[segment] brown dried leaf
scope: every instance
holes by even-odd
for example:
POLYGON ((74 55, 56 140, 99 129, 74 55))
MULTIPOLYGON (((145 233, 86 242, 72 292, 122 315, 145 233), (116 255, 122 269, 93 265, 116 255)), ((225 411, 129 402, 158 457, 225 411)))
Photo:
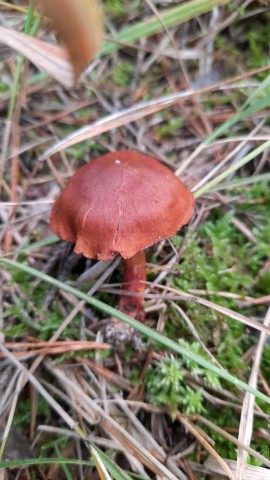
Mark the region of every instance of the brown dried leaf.
POLYGON ((54 78, 61 82, 65 87, 70 88, 74 83, 74 73, 67 54, 63 48, 58 46, 49 44, 40 40, 19 32, 1 27, 0 28, 0 42, 1 42, 23 55, 39 68, 48 73, 54 78))
POLYGON ((50 44, 29 36, 23 33, 2 27, 0 27, 0 41, 24 56, 42 70, 46 72, 67 88, 72 87, 82 72, 93 58, 102 44, 103 32, 101 7, 98 0, 64 0, 57 2, 53 0, 36 0, 39 4, 43 12, 51 19, 53 26, 58 33, 66 48, 50 44))
POLYGON ((99 0, 64 0, 60 1, 50 0, 36 0, 42 12, 51 20, 53 28, 57 33, 67 49, 70 60, 73 66, 75 81, 95 56, 102 44, 103 34, 102 9, 99 0))

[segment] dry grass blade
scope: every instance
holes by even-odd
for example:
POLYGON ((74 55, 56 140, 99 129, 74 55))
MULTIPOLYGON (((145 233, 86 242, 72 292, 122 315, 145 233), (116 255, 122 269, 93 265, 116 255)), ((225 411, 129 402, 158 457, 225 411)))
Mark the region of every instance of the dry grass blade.
MULTIPOLYGON (((239 428, 239 433, 238 438, 240 442, 248 446, 249 446, 252 437, 254 410, 255 399, 253 395, 249 393, 245 393, 241 414, 241 418, 239 428)), ((257 388, 257 382, 259 371, 261 358, 266 337, 265 333, 262 332, 255 352, 255 356, 250 377, 249 384, 255 388, 257 388)), ((245 473, 246 469, 247 457, 247 451, 239 447, 238 450, 236 477, 237 480, 244 480, 246 477, 245 473)), ((269 326, 270 322, 270 307, 264 320, 264 325, 269 326)))
POLYGON ((24 56, 42 70, 46 72, 58 81, 64 86, 68 88, 72 87, 74 83, 74 73, 67 54, 65 50, 59 46, 53 45, 19 32, 2 27, 0 27, 0 41, 24 56))
MULTIPOLYGON (((209 457, 203 465, 196 464, 193 462, 191 462, 191 467, 196 471, 200 472, 205 473, 211 476, 211 478, 215 478, 219 480, 225 480, 227 477, 223 469, 213 457, 209 457)), ((252 465, 247 465, 244 480, 269 480, 269 469, 261 467, 257 467, 252 465)), ((236 471, 236 462, 231 460, 226 460, 227 464, 233 473, 237 472, 236 471)))
POLYGON ((7 7, 15 11, 23 13, 26 13, 26 7, 19 6, 17 5, 13 5, 9 2, 7 2, 3 0, 0 1, 0 6, 7 7))
POLYGON ((54 30, 58 33, 60 38, 63 42, 67 49, 70 60, 73 66, 74 74, 74 80, 76 81, 80 75, 94 57, 99 50, 101 46, 103 38, 103 32, 102 11, 101 6, 98 0, 76 0, 76 3, 72 0, 63 0, 59 3, 54 0, 36 0, 42 11, 45 15, 49 17, 52 22, 54 30))
MULTIPOLYGON (((68 352, 72 352, 86 350, 104 350, 110 348, 109 344, 103 343, 84 341, 74 341, 70 342, 66 341, 58 342, 48 342, 37 342, 39 343, 22 342, 21 344, 7 343, 5 344, 7 348, 16 350, 13 354, 16 357, 20 357, 40 355, 53 355, 64 354, 68 352), (20 350, 17 350, 19 346, 20 350)), ((5 355, 0 353, 0 358, 5 358, 5 355)))
POLYGON ((233 473, 227 464, 207 441, 200 433, 198 428, 196 427, 188 420, 182 415, 177 413, 177 417, 180 422, 190 431, 201 444, 211 455, 218 463, 224 472, 230 480, 236 480, 236 479, 233 473))
POLYGON ((205 352, 209 357, 213 363, 214 363, 221 369, 223 368, 222 367, 211 352, 205 345, 201 339, 195 327, 192 323, 192 322, 186 314, 184 310, 177 304, 175 302, 171 302, 174 307, 180 314, 183 318, 195 339, 198 341, 205 352))
MULTIPOLYGON (((56 342, 59 337, 69 325, 85 303, 84 301, 80 301, 70 314, 66 318, 63 322, 55 332, 51 338, 47 343, 47 347, 46 351, 32 352, 32 355, 28 351, 26 355, 34 356, 38 353, 38 356, 37 356, 29 369, 29 373, 33 374, 43 360, 45 355, 48 353, 48 348, 50 348, 51 344, 58 345, 63 342, 56 342)), ((99 279, 91 288, 88 293, 90 295, 94 294, 94 293, 101 283, 107 278, 118 264, 120 259, 116 259, 114 262, 110 262, 110 265, 99 279)), ((25 386, 28 380, 25 376, 24 380, 21 385, 21 390, 25 386)), ((1 402, 0 404, 0 413, 1 411, 1 402)), ((17 355, 13 353, 13 357, 17 355)), ((3 405, 6 403, 3 401, 3 405)))
POLYGON ((131 382, 120 375, 111 371, 111 370, 107 369, 101 365, 99 365, 88 359, 80 358, 80 363, 90 368, 91 372, 93 372, 98 375, 102 378, 106 379, 108 382, 121 388, 129 392, 132 390, 132 384, 131 382))
POLYGON ((224 159, 208 172, 207 175, 198 182, 193 190, 194 192, 198 190, 208 182, 211 178, 215 177, 218 172, 225 166, 228 161, 234 159, 238 153, 242 151, 242 150, 256 133, 260 130, 264 123, 264 120, 258 124, 247 136, 243 141, 238 144, 235 148, 226 155, 224 159))
POLYGON ((80 129, 69 135, 49 148, 40 156, 39 160, 42 161, 48 157, 73 145, 101 134, 112 129, 122 126, 151 114, 155 113, 161 110, 169 107, 177 103, 181 100, 185 100, 195 93, 192 89, 187 91, 181 92, 145 102, 142 102, 134 106, 109 115, 80 129))
MULTIPOLYGON (((90 394, 86 394, 77 381, 71 375, 67 376, 60 368, 56 368, 49 360, 46 361, 46 365, 50 372, 61 382, 63 386, 69 393, 72 399, 72 404, 73 408, 78 408, 80 405, 80 415, 89 421, 89 418, 98 417, 100 418, 99 425, 108 433, 120 442, 128 452, 140 461, 145 466, 162 478, 165 478, 169 480, 177 480, 175 476, 164 466, 165 458, 165 453, 162 459, 163 463, 158 459, 149 451, 145 448, 141 441, 140 444, 134 437, 100 406, 99 406, 95 400, 91 398, 90 394)), ((120 415, 120 411, 117 415, 117 417, 120 415)), ((85 384, 85 388, 87 388, 87 384, 85 384)), ((114 418, 116 415, 114 411, 114 418)))
POLYGON ((0 449, 0 461, 2 460, 5 449, 10 431, 12 427, 12 423, 14 419, 14 416, 18 400, 19 399, 20 389, 22 385, 22 376, 20 375, 15 388, 15 393, 10 410, 8 417, 8 418, 5 429, 3 434, 2 443, 0 449))
MULTIPOLYGON (((159 284, 155 284, 155 288, 156 287, 163 290, 167 292, 171 292, 179 297, 171 296, 167 295, 167 300, 181 300, 192 301, 210 308, 242 323, 256 329, 269 335, 270 335, 270 328, 267 326, 259 322, 245 316, 231 309, 217 304, 211 301, 198 297, 199 296, 189 294, 181 290, 159 284)), ((147 282, 150 287, 151 284, 147 282)), ((148 297, 151 298, 151 296, 148 297)))
POLYGON ((214 424, 206 418, 200 415, 196 415, 196 419, 201 423, 205 425, 216 432, 220 435, 227 439, 238 447, 240 447, 248 452, 248 454, 252 456, 267 467, 270 468, 270 460, 261 454, 257 452, 252 448, 244 444, 237 439, 232 435, 221 428, 214 424))
POLYGON ((21 372, 33 385, 37 390, 51 406, 67 424, 73 430, 77 431, 77 424, 72 419, 65 411, 51 396, 33 375, 22 365, 20 361, 15 358, 4 345, 0 343, 0 350, 21 372))
MULTIPOLYGON (((239 81, 248 76, 270 69, 268 66, 251 71, 246 74, 235 77, 221 83, 217 83, 202 89, 196 90, 192 89, 168 95, 152 100, 138 103, 131 107, 109 115, 91 124, 81 128, 57 142, 46 150, 39 158, 41 162, 50 156, 78 143, 94 137, 108 131, 122 126, 145 117, 158 112, 174 105, 191 97, 217 89, 222 89, 224 85, 239 81)), ((202 142, 193 154, 195 155, 190 155, 182 167, 175 172, 178 175, 182 170, 188 166, 191 162, 207 145, 202 142)))

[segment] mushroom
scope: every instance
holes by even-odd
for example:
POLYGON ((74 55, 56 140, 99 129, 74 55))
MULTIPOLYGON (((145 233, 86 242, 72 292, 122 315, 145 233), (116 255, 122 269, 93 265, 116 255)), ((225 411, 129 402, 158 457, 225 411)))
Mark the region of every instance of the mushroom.
POLYGON ((101 260, 113 259, 117 253, 124 258, 124 289, 130 293, 120 297, 119 310, 140 321, 144 320, 143 296, 146 278, 145 249, 164 239, 175 235, 178 230, 190 220, 194 209, 194 198, 192 194, 171 170, 155 158, 133 151, 118 151, 105 154, 80 168, 69 181, 64 189, 53 205, 50 219, 51 229, 62 239, 75 243, 74 253, 82 254, 86 257, 101 260))

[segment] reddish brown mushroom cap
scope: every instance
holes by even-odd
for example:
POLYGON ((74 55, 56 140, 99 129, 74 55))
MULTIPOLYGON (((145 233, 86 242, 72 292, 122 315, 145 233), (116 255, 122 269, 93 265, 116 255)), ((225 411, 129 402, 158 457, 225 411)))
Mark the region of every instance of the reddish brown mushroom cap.
POLYGON ((106 259, 112 259, 118 253, 124 258, 130 258, 140 251, 156 243, 162 239, 173 236, 191 218, 194 208, 194 197, 174 173, 154 158, 131 151, 120 151, 107 154, 80 168, 69 181, 63 191, 53 205, 50 221, 52 230, 62 239, 76 243, 74 251, 80 253, 89 258, 106 259))

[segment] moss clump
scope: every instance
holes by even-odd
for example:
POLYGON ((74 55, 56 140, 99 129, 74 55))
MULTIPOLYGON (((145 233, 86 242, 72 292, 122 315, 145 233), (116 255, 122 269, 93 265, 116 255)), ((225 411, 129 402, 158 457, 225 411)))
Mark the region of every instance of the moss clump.
MULTIPOLYGON (((199 388, 195 389, 187 384, 187 372, 190 372, 193 377, 198 378, 204 381, 206 385, 218 388, 220 386, 218 378, 215 374, 201 367, 195 362, 186 358, 178 358, 171 355, 166 357, 155 365, 148 368, 146 375, 146 382, 147 392, 150 402, 156 405, 163 405, 168 407, 168 408, 173 419, 178 409, 180 409, 188 414, 198 413, 202 413, 206 411, 203 404, 203 388, 199 388)), ((208 358, 198 342, 194 342, 190 344, 181 339, 180 344, 194 353, 208 359, 208 358)))

